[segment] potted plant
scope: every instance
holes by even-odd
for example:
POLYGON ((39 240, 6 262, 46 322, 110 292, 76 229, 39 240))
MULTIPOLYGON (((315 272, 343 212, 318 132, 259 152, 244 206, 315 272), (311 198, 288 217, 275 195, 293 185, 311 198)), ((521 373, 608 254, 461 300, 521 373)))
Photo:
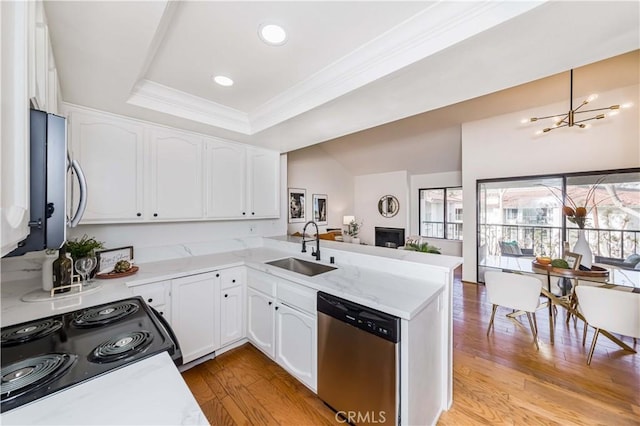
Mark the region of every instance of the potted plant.
POLYGON ((348 234, 351 238, 351 242, 355 244, 360 244, 359 233, 362 226, 362 222, 358 223, 355 219, 349 223, 347 232, 348 234))
MULTIPOLYGON (((65 243, 66 249, 71 256, 75 266, 75 261, 81 258, 88 257, 95 257, 95 250, 104 249, 104 243, 95 239, 94 237, 89 237, 85 234, 83 237, 69 240, 65 243)), ((95 268, 90 275, 93 276, 95 272, 95 268)))
POLYGON ((423 243, 422 239, 416 240, 408 239, 405 244, 405 250, 416 251, 426 253, 441 254, 440 248, 434 246, 425 241, 423 243))

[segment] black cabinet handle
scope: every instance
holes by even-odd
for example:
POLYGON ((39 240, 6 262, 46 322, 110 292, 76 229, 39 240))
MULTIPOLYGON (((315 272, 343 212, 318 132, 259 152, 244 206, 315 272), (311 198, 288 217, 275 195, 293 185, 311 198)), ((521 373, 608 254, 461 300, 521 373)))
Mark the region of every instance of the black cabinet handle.
POLYGON ((232 279, 232 283, 235 283, 237 281, 234 279, 232 279))
POLYGON ((275 310, 278 310, 280 308, 277 306, 276 305, 275 310))
POLYGON ((154 213, 153 216, 156 217, 159 215, 156 213, 154 213))
POLYGON ((242 215, 246 215, 246 212, 242 212, 242 215))
POLYGON ((272 304, 271 300, 270 302, 269 300, 268 305, 271 306, 272 304))
POLYGON ((218 273, 216 273, 216 277, 219 277, 221 275, 218 273))
POLYGON ((150 297, 148 300, 148 303, 152 303, 153 301, 152 297, 151 299, 150 297))
POLYGON ((138 217, 140 217, 142 215, 139 211, 136 215, 138 217))
POLYGON ((255 215, 255 212, 250 213, 253 215, 255 215))
POLYGON ((228 294, 225 294, 224 297, 227 298, 228 296, 228 294))

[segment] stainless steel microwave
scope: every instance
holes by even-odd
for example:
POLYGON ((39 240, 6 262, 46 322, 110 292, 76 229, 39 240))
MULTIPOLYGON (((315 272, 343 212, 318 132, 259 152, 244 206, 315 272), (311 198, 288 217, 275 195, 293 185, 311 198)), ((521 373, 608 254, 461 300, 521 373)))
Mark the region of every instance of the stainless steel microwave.
POLYGON ((78 163, 70 158, 67 151, 67 135, 66 118, 33 109, 30 112, 30 234, 22 241, 18 243, 18 247, 5 256, 17 256, 28 252, 60 248, 66 240, 66 228, 76 226, 84 212, 86 206, 87 188, 83 173, 78 163), (77 211, 71 219, 67 218, 66 206, 67 196, 67 175, 69 171, 72 176, 77 176, 80 190, 80 198, 77 211))

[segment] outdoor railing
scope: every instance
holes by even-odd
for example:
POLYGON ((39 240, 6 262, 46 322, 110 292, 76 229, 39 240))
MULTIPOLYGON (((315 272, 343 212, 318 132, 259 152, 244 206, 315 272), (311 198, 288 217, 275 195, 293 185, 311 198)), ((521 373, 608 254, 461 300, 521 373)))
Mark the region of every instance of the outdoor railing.
MULTIPOLYGON (((500 255, 500 241, 516 241, 521 248, 533 249, 533 253, 537 255, 545 255, 553 257, 560 257, 562 241, 562 227, 536 225, 479 224, 479 245, 489 255, 500 255)), ((631 254, 640 252, 640 230, 600 229, 587 228, 585 232, 585 237, 589 243, 594 256, 598 256, 623 259, 631 254)), ((578 237, 578 228, 566 228, 568 245, 572 248, 578 237)))

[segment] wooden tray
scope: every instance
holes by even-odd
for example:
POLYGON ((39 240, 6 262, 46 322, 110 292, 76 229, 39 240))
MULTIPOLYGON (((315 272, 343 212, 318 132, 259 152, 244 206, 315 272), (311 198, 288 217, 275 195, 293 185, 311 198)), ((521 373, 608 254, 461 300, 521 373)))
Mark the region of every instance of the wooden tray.
POLYGON ((129 270, 120 273, 112 272, 105 274, 97 274, 94 278, 101 279, 109 279, 120 278, 132 275, 136 273, 139 269, 139 267, 137 266, 132 266, 129 270))
POLYGON ((607 269, 593 265, 591 271, 586 271, 569 269, 561 268, 554 267, 550 265, 544 265, 539 263, 535 260, 533 260, 532 263, 533 268, 550 272, 556 275, 568 277, 573 278, 594 278, 605 279, 609 277, 609 272, 607 269))

